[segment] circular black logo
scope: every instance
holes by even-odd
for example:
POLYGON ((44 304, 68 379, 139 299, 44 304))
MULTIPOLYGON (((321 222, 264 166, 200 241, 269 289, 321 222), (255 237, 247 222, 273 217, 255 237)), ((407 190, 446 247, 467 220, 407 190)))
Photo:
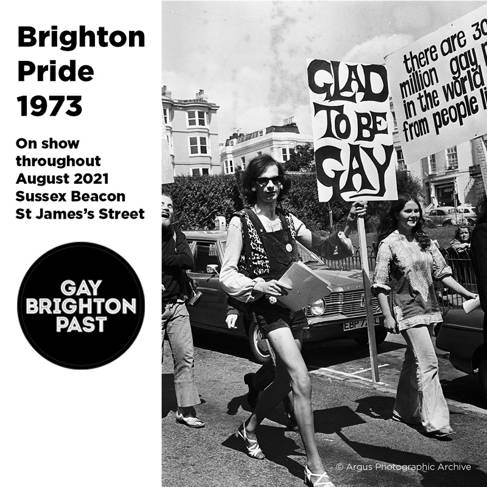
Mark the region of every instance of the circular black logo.
POLYGON ((76 369, 86 369, 102 366, 116 359, 128 349, 137 336, 142 324, 144 313, 144 298, 140 281, 131 266, 119 255, 110 249, 97 244, 82 242, 76 242, 56 247, 43 255, 30 267, 23 280, 18 295, 18 315, 23 332, 34 349, 45 358, 58 365, 76 369))

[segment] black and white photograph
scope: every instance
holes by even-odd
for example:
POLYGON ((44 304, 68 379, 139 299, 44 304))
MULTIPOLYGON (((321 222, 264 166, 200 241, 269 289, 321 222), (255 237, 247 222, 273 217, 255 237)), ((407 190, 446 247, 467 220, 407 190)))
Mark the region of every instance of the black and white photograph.
POLYGON ((162 263, 161 357, 162 417, 162 486, 306 487, 430 486, 487 486, 487 263, 487 5, 481 2, 271 1, 162 1, 161 33, 162 173, 161 215, 162 263))

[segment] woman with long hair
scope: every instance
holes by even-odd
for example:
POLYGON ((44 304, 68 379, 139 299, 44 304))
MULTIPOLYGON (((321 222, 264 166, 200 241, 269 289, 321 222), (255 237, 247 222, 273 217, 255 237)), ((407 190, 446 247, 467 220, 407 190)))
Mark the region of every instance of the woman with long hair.
POLYGON ((471 236, 469 226, 463 225, 462 226, 458 226, 455 232, 454 238, 450 242, 450 248, 456 252, 461 253, 470 250, 471 242, 470 244, 471 236))
MULTIPOLYGON (((250 207, 236 214, 229 223, 225 254, 219 280, 227 294, 249 305, 261 331, 270 343, 275 355, 275 372, 273 381, 258 396, 256 407, 252 414, 237 430, 236 436, 242 440, 248 455, 256 459, 265 459, 256 437, 257 428, 270 411, 292 390, 293 409, 306 452, 305 483, 311 487, 333 487, 332 483, 324 469, 316 444, 311 399, 311 383, 306 365, 301 354, 301 340, 303 328, 307 323, 304 311, 292 312, 278 304, 276 299, 287 291, 278 280, 294 261, 299 260, 297 241, 327 258, 349 255, 352 251, 351 241, 345 236, 350 229, 348 224, 344 231, 345 235, 335 235, 325 239, 314 234, 296 217, 280 208, 279 203, 291 184, 286 178, 282 166, 269 155, 262 155, 251 160, 243 175, 243 189, 250 207)), ((365 214, 365 206, 354 203, 348 217, 349 221, 365 214)))
POLYGON ((433 279, 441 280, 443 284, 466 298, 477 297, 461 285, 452 277, 452 272, 438 248, 422 230, 423 218, 421 205, 415 197, 407 195, 400 195, 397 201, 392 203, 389 212, 382 222, 379 232, 379 241, 373 285, 373 289, 379 300, 384 316, 384 327, 391 333, 401 333, 406 342, 407 346, 398 386, 392 419, 417 426, 424 434, 439 439, 449 439, 453 431, 450 426, 448 407, 441 388, 438 373, 438 363, 431 336, 432 330, 435 324, 442 322, 442 315, 436 298, 433 279), (392 310, 389 299, 389 293, 392 293, 392 310))

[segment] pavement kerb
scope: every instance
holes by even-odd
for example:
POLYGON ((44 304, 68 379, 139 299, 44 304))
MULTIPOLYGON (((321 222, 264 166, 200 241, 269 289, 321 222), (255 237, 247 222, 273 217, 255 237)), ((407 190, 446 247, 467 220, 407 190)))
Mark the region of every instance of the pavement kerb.
MULTIPOLYGON (((389 394, 395 397, 396 389, 388 384, 380 382, 375 383, 371 380, 366 379, 354 378, 347 376, 341 376, 339 371, 335 371, 319 369, 317 370, 311 370, 310 374, 315 377, 325 377, 336 380, 349 383, 365 389, 370 389, 389 394)), ((446 398, 447 403, 450 407, 482 416, 487 416, 487 410, 470 404, 464 403, 451 399, 446 398)))

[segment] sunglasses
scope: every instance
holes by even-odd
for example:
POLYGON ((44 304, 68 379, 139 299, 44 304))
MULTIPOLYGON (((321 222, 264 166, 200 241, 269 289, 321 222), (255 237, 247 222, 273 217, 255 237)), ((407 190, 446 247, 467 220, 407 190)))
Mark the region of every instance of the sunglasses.
POLYGON ((282 179, 279 175, 275 177, 271 177, 271 178, 266 177, 262 177, 256 178, 256 183, 260 186, 264 187, 268 185, 269 182, 272 182, 274 186, 278 186, 277 185, 282 183, 282 179))

